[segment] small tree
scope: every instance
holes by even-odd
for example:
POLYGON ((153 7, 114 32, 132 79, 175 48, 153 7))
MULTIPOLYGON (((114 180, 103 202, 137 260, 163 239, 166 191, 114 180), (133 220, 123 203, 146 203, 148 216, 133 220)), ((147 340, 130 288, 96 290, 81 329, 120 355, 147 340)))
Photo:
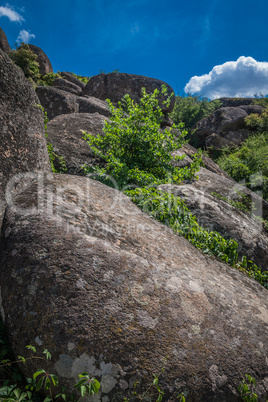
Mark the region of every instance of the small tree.
POLYGON ((106 162, 106 168, 93 168, 85 167, 85 173, 93 172, 97 173, 98 179, 108 184, 110 183, 107 175, 112 176, 120 188, 133 184, 140 186, 155 185, 171 181, 177 183, 184 179, 192 178, 200 166, 200 159, 196 158, 195 162, 190 167, 180 168, 176 167, 171 164, 172 159, 179 160, 184 157, 172 157, 171 152, 181 147, 187 132, 183 130, 183 125, 174 125, 169 129, 161 130, 160 126, 163 114, 158 103, 159 94, 164 99, 163 104, 169 104, 171 98, 167 96, 167 89, 163 85, 161 93, 157 89, 151 94, 147 94, 145 89, 142 90, 142 97, 138 105, 127 94, 123 99, 118 108, 115 108, 112 103, 107 99, 111 113, 111 122, 105 121, 104 131, 105 135, 99 135, 95 136, 84 132, 84 137, 94 154, 106 162))
POLYGON ((10 57, 15 64, 22 69, 26 77, 36 81, 40 78, 39 68, 39 64, 37 61, 37 55, 34 54, 30 48, 29 45, 22 42, 20 46, 16 50, 12 50, 9 54, 10 57))

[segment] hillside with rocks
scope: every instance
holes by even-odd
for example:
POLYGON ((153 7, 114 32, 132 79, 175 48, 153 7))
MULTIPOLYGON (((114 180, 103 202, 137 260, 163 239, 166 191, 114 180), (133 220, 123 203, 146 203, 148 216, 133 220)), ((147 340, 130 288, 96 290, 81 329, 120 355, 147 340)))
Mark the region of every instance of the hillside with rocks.
MULTIPOLYGON (((159 132, 164 140, 162 149, 170 139, 181 141, 183 126, 173 126, 172 115, 175 105, 174 91, 167 83, 153 78, 116 72, 83 78, 66 71, 55 74, 47 55, 38 46, 28 46, 39 66, 38 75, 28 77, 16 66, 4 32, 0 29, 0 244, 1 315, 14 355, 30 357, 32 352, 24 347, 32 344, 40 356, 47 347, 53 358, 45 363, 46 372, 55 374, 70 393, 80 374, 86 372, 100 382, 99 392, 84 399, 91 401, 135 401, 149 389, 147 400, 172 402, 184 396, 187 402, 208 401, 242 401, 238 387, 246 374, 256 379, 255 391, 259 401, 266 401, 268 396, 268 261, 268 202, 264 197, 234 180, 207 154, 198 154, 198 148, 211 147, 219 151, 226 145, 237 147, 251 135, 245 119, 253 113, 261 117, 266 107, 254 104, 252 99, 220 99, 221 106, 196 123, 190 141, 171 153, 170 172, 181 176, 183 180, 159 179, 146 186, 136 181, 129 191, 122 191, 122 186, 108 184, 98 172, 109 172, 109 176, 116 177, 116 170, 107 170, 113 164, 84 139, 85 131, 101 142, 116 123, 115 108, 121 116, 120 130, 129 113, 126 94, 137 104, 141 102, 151 118, 158 114, 151 133, 159 132), (155 375, 159 376, 160 393, 150 385, 155 375), (145 100, 143 88, 154 106, 151 110, 145 100), (159 103, 149 96, 159 90, 159 103), (167 93, 161 92, 164 83, 167 93)), ((41 368, 39 359, 32 359, 29 364, 21 364, 20 369, 26 379, 41 368)), ((146 116, 139 124, 138 134, 149 124, 146 116)), ((159 170, 156 162, 146 179, 159 170)), ((59 390, 52 391, 54 401, 59 390)), ((151 147, 150 137, 145 146, 151 147)))

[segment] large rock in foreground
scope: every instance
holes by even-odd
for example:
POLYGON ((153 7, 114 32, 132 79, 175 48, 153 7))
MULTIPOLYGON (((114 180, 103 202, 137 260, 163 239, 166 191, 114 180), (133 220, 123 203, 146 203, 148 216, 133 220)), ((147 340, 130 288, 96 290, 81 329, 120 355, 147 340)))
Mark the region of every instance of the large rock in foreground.
MULTIPOLYGON (((138 103, 142 95, 141 90, 144 87, 148 93, 152 93, 156 89, 161 90, 163 84, 168 88, 168 95, 175 94, 173 88, 163 81, 148 77, 138 75, 122 73, 111 73, 107 74, 100 74, 92 77, 87 84, 83 94, 92 96, 104 100, 109 99, 115 103, 122 100, 125 94, 129 94, 134 101, 138 103)), ((173 110, 175 102, 175 96, 173 95, 171 99, 170 107, 167 107, 162 104, 162 109, 164 113, 169 113, 173 110)))
MULTIPOLYGON (((25 345, 36 342, 39 354, 47 346, 55 360, 47 370, 54 370, 66 384, 73 384, 83 370, 102 381, 101 393, 95 400, 110 401, 117 396, 120 401, 131 391, 133 384, 140 381, 139 388, 144 389, 167 360, 160 385, 165 392, 164 400, 168 401, 172 394, 183 390, 188 401, 238 401, 238 387, 244 373, 255 377, 258 383, 257 392, 261 402, 268 390, 267 360, 268 346, 268 293, 266 289, 240 272, 214 259, 204 256, 184 239, 177 236, 169 229, 144 214, 122 193, 86 178, 56 174, 52 179, 40 177, 15 187, 9 196, 13 203, 8 206, 4 222, 1 267, 2 310, 15 354, 25 354, 25 345)), ((40 361, 33 361, 32 370, 39 369, 40 361)))
POLYGON ((48 140, 53 146, 54 151, 60 156, 62 156, 66 164, 67 169, 66 173, 80 175, 84 175, 84 171, 81 167, 85 164, 89 166, 101 165, 101 161, 91 152, 89 146, 83 138, 83 131, 96 135, 97 134, 103 134, 104 121, 109 119, 108 118, 97 113, 75 113, 71 114, 66 114, 58 116, 51 120, 47 125, 48 140))
POLYGON ((44 129, 44 118, 42 113, 38 106, 38 99, 31 85, 24 75, 14 64, 5 53, 0 50, 0 131, 1 135, 0 148, 0 204, 5 200, 5 189, 7 184, 15 175, 19 173, 23 174, 32 173, 39 170, 50 171, 50 167, 46 144, 44 129))

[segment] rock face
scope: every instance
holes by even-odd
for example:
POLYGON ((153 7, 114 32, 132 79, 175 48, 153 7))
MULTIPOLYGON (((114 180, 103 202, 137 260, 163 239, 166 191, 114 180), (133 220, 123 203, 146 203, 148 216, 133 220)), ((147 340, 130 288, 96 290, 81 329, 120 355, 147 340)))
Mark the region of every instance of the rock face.
POLYGON ((81 95, 82 94, 82 90, 81 87, 65 79, 58 78, 54 80, 53 85, 55 87, 60 87, 58 88, 66 91, 77 95, 81 95))
POLYGON ((41 104, 44 108, 47 113, 49 119, 52 119, 58 115, 74 113, 94 113, 96 112, 108 117, 110 113, 108 109, 107 103, 99 99, 92 97, 81 97, 53 87, 37 87, 36 91, 41 104))
POLYGON ((66 80, 78 86, 83 90, 86 86, 86 84, 81 81, 72 74, 68 72, 61 72, 61 76, 66 80))
MULTIPOLYGON (((141 95, 141 90, 144 86, 149 94, 156 89, 161 90, 163 83, 167 88, 170 96, 174 91, 171 86, 164 82, 159 80, 138 75, 121 73, 110 73, 108 74, 100 74, 92 77, 86 86, 83 94, 88 95, 104 100, 109 99, 113 102, 116 103, 121 100, 124 95, 129 94, 135 102, 139 102, 141 95)), ((169 113, 173 110, 175 102, 175 96, 173 96, 169 107, 165 107, 162 103, 162 109, 164 113, 169 113)), ((159 104, 161 105, 161 100, 159 104)))
MULTIPOLYGON (((203 154, 202 156, 202 160, 206 169, 221 176, 225 177, 234 182, 234 180, 223 170, 210 158, 203 154)), ((184 153, 187 157, 188 162, 192 162, 193 160, 193 155, 197 153, 199 151, 191 145, 187 143, 182 147, 181 151, 183 155, 184 153)))
POLYGON ((198 122, 194 128, 194 142, 197 147, 213 147, 218 150, 225 146, 232 145, 240 145, 242 141, 246 139, 251 132, 246 127, 244 119, 251 113, 261 113, 263 109, 263 106, 251 105, 248 106, 234 107, 225 107, 217 110, 207 117, 198 122))
POLYGON ((30 83, 25 79, 24 75, 14 64, 5 53, 0 50, 0 131, 1 135, 0 148, 0 200, 5 200, 5 189, 8 182, 15 175, 19 173, 23 175, 28 172, 35 172, 39 170, 50 171, 50 167, 44 131, 44 121, 43 114, 37 106, 38 99, 30 83))
POLYGON ((222 107, 239 107, 245 105, 251 105, 254 99, 252 98, 219 98, 218 100, 222 103, 222 107))
MULTIPOLYGON (((160 185, 159 189, 169 192, 183 199, 189 209, 197 218, 199 225, 210 231, 216 231, 222 235, 225 239, 233 239, 237 241, 238 245, 238 253, 240 258, 245 255, 248 259, 253 261, 263 271, 268 271, 268 235, 263 228, 261 222, 255 218, 253 214, 249 215, 242 212, 225 201, 219 199, 211 194, 216 192, 215 189, 211 192, 211 186, 206 186, 204 178, 204 175, 209 176, 214 182, 219 179, 216 175, 203 169, 201 172, 199 182, 187 182, 181 185, 160 185)), ((229 197, 238 198, 239 191, 244 191, 244 188, 233 182, 233 188, 229 188, 229 197)), ((227 181, 224 185, 224 189, 228 188, 228 179, 221 178, 220 183, 227 181)), ((254 192, 251 196, 255 198, 254 192)))
MULTIPOLYGON (((136 381, 141 381, 140 386, 143 391, 166 359, 165 370, 160 384, 165 393, 164 400, 168 400, 174 392, 183 391, 189 401, 239 401, 237 389, 241 381, 241 374, 250 373, 259 382, 257 393, 261 401, 268 390, 267 365, 268 341, 268 305, 267 290, 250 278, 226 265, 203 255, 184 239, 177 236, 169 229, 144 214, 122 193, 86 178, 55 174, 49 178, 40 177, 24 182, 23 188, 14 186, 4 220, 1 265, 2 311, 15 354, 25 353, 25 345, 36 342, 39 354, 45 346, 51 351, 54 361, 47 369, 54 370, 66 384, 73 384, 84 369, 101 381, 102 389, 96 400, 111 401, 117 393, 118 400, 122 400, 122 392, 127 393, 136 381)), ((39 369, 40 363, 34 360, 32 370, 39 369)))
POLYGON ((83 175, 83 169, 80 167, 85 164, 91 166, 97 163, 100 165, 100 161, 90 152, 90 149, 85 140, 83 140, 83 130, 92 134, 103 134, 104 121, 109 119, 97 113, 86 114, 88 113, 75 113, 71 114, 57 116, 49 122, 47 126, 48 140, 53 146, 55 152, 62 157, 66 163, 67 171, 70 174, 83 175))
POLYGON ((0 50, 5 51, 3 52, 7 52, 6 53, 11 51, 11 49, 8 42, 5 32, 3 31, 1 27, 0 28, 0 50))
POLYGON ((33 53, 35 53, 37 56, 37 61, 39 64, 39 70, 41 75, 44 75, 49 73, 53 73, 53 69, 50 61, 48 57, 42 49, 34 45, 30 44, 29 45, 29 46, 33 53))

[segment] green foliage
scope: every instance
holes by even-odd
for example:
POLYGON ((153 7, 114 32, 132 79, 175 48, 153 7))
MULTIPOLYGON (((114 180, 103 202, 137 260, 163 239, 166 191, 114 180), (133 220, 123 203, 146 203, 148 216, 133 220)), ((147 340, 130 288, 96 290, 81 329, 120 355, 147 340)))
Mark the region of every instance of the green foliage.
POLYGON ((9 52, 9 56, 16 65, 21 68, 24 73, 26 77, 34 81, 37 81, 40 77, 39 69, 39 65, 37 61, 37 57, 31 50, 28 44, 21 42, 20 47, 15 50, 13 50, 9 52))
POLYGON ((52 86, 56 78, 61 78, 61 75, 58 73, 47 73, 39 79, 38 78, 37 84, 40 86, 52 86))
MULTIPOLYGON (((114 180, 120 189, 130 185, 146 186, 152 184, 157 185, 161 183, 170 182, 179 183, 183 180, 193 178, 195 173, 200 167, 201 159, 198 155, 190 167, 180 168, 172 166, 171 162, 173 158, 171 152, 180 148, 183 143, 186 133, 184 130, 180 137, 176 137, 176 129, 180 129, 183 127, 174 125, 171 129, 162 131, 160 129, 161 120, 163 116, 160 106, 158 104, 158 99, 160 92, 156 89, 153 94, 149 94, 143 89, 140 104, 136 104, 127 94, 123 99, 118 108, 115 108, 112 103, 108 100, 109 107, 112 115, 111 122, 105 121, 104 131, 105 135, 99 135, 95 136, 84 132, 84 138, 94 154, 102 159, 106 164, 105 168, 94 168, 84 167, 85 174, 94 173, 98 179, 111 186, 114 180)), ((161 93, 162 97, 167 97, 167 90, 164 85, 161 93)), ((167 105, 170 101, 170 98, 163 102, 167 105)), ((180 160, 184 157, 175 157, 176 160, 180 160)))
POLYGON ((238 199, 233 199, 230 197, 225 197, 220 195, 220 194, 213 192, 210 194, 212 195, 218 199, 222 200, 226 202, 232 206, 245 213, 246 214, 255 209, 254 205, 251 200, 249 196, 241 192, 237 191, 236 194, 238 197, 238 199))
POLYGON ((83 372, 83 373, 79 375, 80 380, 78 382, 75 386, 75 388, 80 390, 81 396, 83 397, 87 395, 91 395, 98 394, 100 386, 100 383, 94 378, 90 378, 88 373, 87 372, 83 372))
POLYGON ((76 78, 80 80, 82 82, 86 84, 89 82, 90 78, 91 77, 87 77, 79 75, 78 75, 72 72, 71 74, 76 78))
POLYGON ((238 389, 239 390, 242 401, 247 402, 257 402, 257 400, 258 398, 256 393, 254 393, 254 390, 256 386, 256 382, 254 378, 247 374, 246 374, 244 379, 242 381, 238 389))
POLYGON ((262 133, 258 133, 251 136, 243 143, 241 147, 235 150, 228 148, 223 149, 223 154, 217 161, 220 167, 228 173, 236 182, 245 181, 245 185, 252 190, 261 190, 263 193, 263 198, 268 201, 268 135, 267 131, 262 133))
POLYGON ((153 188, 138 188, 134 190, 125 191, 125 194, 129 196, 134 203, 142 210, 157 220, 172 228, 174 232, 184 237, 205 254, 216 257, 220 260, 244 272, 248 275, 256 280, 268 289, 268 271, 262 272, 254 263, 243 256, 241 260, 238 259, 238 243, 232 239, 228 240, 224 239, 220 234, 214 231, 208 231, 198 225, 196 217, 190 213, 184 202, 180 198, 153 188))
POLYGON ((254 129, 262 132, 263 131, 268 131, 268 106, 265 106, 267 107, 263 110, 262 114, 254 113, 251 114, 245 118, 245 122, 247 126, 251 129, 254 129))
MULTIPOLYGON (((63 157, 55 153, 54 149, 52 144, 47 142, 47 148, 50 161, 51 168, 53 173, 63 173, 67 171, 66 163, 63 158, 63 157)), ((44 114, 44 120, 45 134, 46 138, 48 137, 47 128, 47 124, 49 120, 47 116, 47 112, 45 111, 43 106, 38 104, 37 106, 41 109, 44 114)))
POLYGON ((184 123, 187 130, 189 130, 200 120, 214 112, 217 109, 221 107, 221 102, 217 100, 213 101, 210 101, 206 98, 200 96, 194 95, 189 95, 181 96, 177 95, 174 108, 170 116, 175 124, 184 123))

